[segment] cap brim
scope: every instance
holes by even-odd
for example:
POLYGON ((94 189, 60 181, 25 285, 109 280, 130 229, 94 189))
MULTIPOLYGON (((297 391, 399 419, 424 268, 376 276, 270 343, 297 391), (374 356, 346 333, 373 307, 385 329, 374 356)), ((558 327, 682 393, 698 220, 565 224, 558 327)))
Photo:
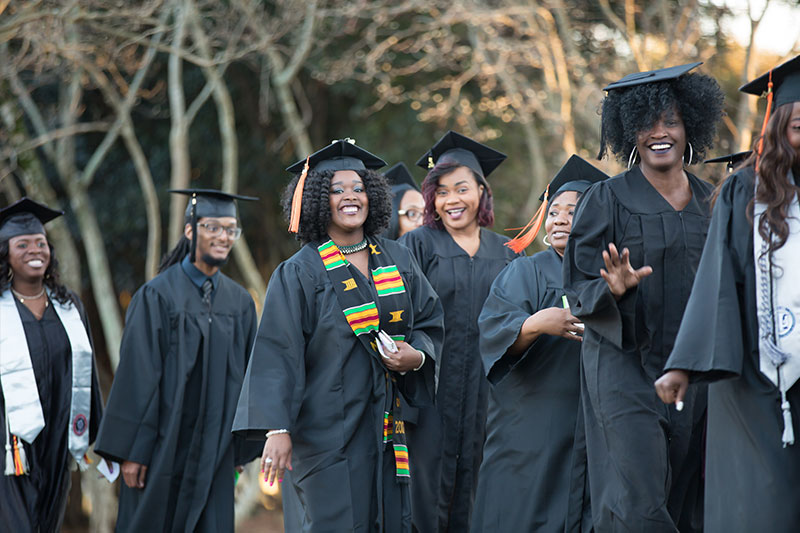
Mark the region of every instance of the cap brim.
MULTIPOLYGON (((576 155, 572 155, 560 169, 549 183, 549 196, 552 197, 559 192, 563 192, 561 189, 567 184, 573 182, 584 182, 591 184, 608 179, 609 176, 582 158, 576 155)), ((578 190, 582 192, 586 187, 566 190, 578 190)), ((540 202, 544 200, 544 191, 539 198, 540 202)))
POLYGON ((429 151, 418 160, 416 165, 429 171, 432 164, 439 163, 443 156, 452 157, 453 162, 469 167, 485 178, 507 158, 505 154, 463 135, 453 131, 448 131, 429 151), (469 152, 470 156, 463 152, 469 152))

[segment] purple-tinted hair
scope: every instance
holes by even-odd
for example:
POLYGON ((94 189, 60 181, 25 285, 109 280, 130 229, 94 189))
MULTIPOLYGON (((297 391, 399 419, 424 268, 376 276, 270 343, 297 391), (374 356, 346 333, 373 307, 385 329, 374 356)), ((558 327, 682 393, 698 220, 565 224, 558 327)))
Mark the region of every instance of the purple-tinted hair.
MULTIPOLYGON (((434 218, 436 214, 435 205, 436 191, 440 178, 452 172, 463 165, 451 162, 443 162, 435 165, 428 173, 422 184, 422 191, 425 207, 423 218, 423 224, 432 228, 443 230, 444 226, 441 221, 434 218)), ((477 216, 479 227, 490 227, 494 224, 493 201, 491 188, 484 178, 469 169, 476 182, 484 187, 480 200, 477 216)))

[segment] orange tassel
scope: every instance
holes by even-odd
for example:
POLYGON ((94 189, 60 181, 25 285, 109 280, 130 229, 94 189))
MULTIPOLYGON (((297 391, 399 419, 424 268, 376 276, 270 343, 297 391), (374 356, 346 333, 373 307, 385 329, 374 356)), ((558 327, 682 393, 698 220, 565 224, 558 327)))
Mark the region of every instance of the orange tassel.
MULTIPOLYGON (((504 245, 508 247, 517 253, 519 253, 529 246, 535 239, 546 217, 546 213, 548 204, 549 190, 549 184, 544 194, 544 199, 542 204, 532 218, 521 230, 515 237, 504 245)), ((512 230, 509 227, 506 231, 512 230)))
POLYGON ((308 156, 294 192, 293 195, 291 209, 289 231, 296 234, 299 230, 302 205, 302 200, 304 189, 304 185, 307 174, 309 170, 309 162, 310 156, 308 156))
POLYGON ((773 100, 773 91, 772 70, 769 73, 769 79, 767 93, 767 106, 757 149, 757 154, 755 167, 757 171, 763 150, 763 143, 768 121, 771 115, 771 111, 773 100))
POLYGON ((16 435, 12 436, 13 442, 13 451, 15 475, 19 477, 28 473, 28 468, 27 461, 25 456, 24 449, 20 450, 23 446, 16 435))

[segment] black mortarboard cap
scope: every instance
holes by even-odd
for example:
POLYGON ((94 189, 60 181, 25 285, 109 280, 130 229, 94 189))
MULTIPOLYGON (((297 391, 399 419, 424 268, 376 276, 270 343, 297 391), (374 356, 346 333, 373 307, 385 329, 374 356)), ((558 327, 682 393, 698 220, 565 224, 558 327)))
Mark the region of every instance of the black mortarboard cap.
MULTIPOLYGON (((373 154, 356 145, 353 139, 347 138, 336 140, 327 146, 310 155, 308 159, 309 165, 309 170, 321 171, 326 170, 340 171, 345 170, 355 170, 377 169, 386 166, 386 162, 373 154)), ((287 171, 298 174, 303 170, 306 160, 303 159, 288 167, 287 171)))
POLYGON ((170 193, 185 195, 190 197, 185 213, 186 222, 192 225, 192 240, 189 260, 193 263, 195 259, 197 226, 197 222, 200 218, 211 217, 237 217, 237 210, 235 200, 252 201, 258 200, 257 197, 238 195, 212 189, 170 189, 170 193))
POLYGON ((705 160, 704 163, 727 163, 726 170, 731 170, 737 165, 752 155, 752 151, 744 151, 740 152, 726 155, 715 158, 705 160))
POLYGON ((800 54, 792 59, 785 62, 739 88, 739 91, 759 96, 767 92, 771 71, 773 86, 773 106, 778 107, 784 104, 800 101, 800 54))
POLYGON ((394 187, 404 185, 419 191, 420 190, 407 166, 403 162, 399 162, 387 170, 384 174, 389 182, 390 186, 394 187))
POLYGON ((24 196, 23 198, 0 210, 0 243, 16 236, 45 233, 44 224, 62 215, 64 212, 51 209, 24 196))
POLYGON ((687 64, 631 74, 627 75, 621 79, 606 86, 603 90, 608 91, 657 82, 673 80, 687 73, 703 63, 701 62, 695 62, 687 64))
POLYGON ((444 162, 452 162, 469 168, 481 177, 485 178, 506 159, 506 155, 483 144, 453 131, 448 131, 430 150, 417 161, 416 165, 429 171, 436 164, 444 162))
MULTIPOLYGON (((577 155, 572 155, 554 176, 549 185, 549 197, 552 198, 561 192, 570 191, 575 191, 581 193, 585 192, 592 184, 607 179, 609 176, 582 158, 577 155)), ((538 200, 544 201, 544 191, 538 200)))
MULTIPOLYGON (((252 201, 258 200, 257 197, 246 196, 226 193, 222 191, 210 189, 171 189, 170 193, 180 194, 192 197, 196 197, 196 215, 197 219, 208 217, 237 217, 237 210, 235 200, 252 201)), ((187 220, 191 217, 192 202, 190 201, 187 206, 185 213, 187 220)))

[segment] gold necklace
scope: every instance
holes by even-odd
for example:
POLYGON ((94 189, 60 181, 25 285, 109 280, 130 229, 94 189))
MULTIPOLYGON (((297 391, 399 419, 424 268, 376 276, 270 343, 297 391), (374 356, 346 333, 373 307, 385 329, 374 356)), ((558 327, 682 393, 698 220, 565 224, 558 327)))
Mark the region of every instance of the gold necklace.
POLYGON ((32 296, 24 295, 12 288, 11 289, 12 293, 19 299, 21 303, 25 303, 25 299, 31 300, 35 300, 41 298, 45 293, 45 288, 43 287, 41 291, 37 294, 32 296))

